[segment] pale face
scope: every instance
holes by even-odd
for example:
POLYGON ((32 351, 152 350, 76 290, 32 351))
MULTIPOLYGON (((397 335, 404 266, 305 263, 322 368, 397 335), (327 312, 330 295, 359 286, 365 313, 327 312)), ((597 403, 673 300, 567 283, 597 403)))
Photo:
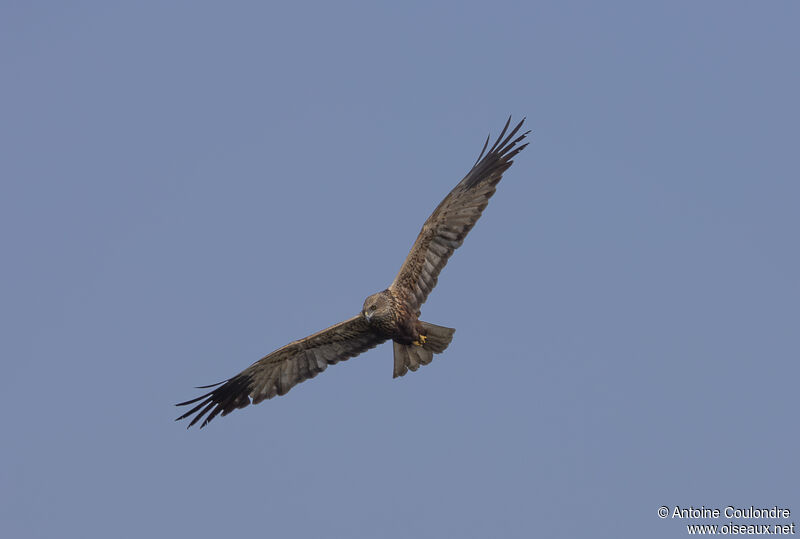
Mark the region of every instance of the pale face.
POLYGON ((365 301, 362 310, 363 316, 369 321, 383 318, 391 314, 391 306, 385 292, 379 292, 368 297, 365 301))

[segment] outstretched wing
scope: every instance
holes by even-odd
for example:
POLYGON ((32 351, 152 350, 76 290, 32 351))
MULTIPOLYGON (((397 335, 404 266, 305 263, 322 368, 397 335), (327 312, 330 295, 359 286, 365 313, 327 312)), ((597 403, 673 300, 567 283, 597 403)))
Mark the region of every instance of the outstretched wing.
POLYGON ((511 120, 510 116, 503 130, 494 144, 484 156, 489 140, 488 136, 477 162, 469 172, 444 199, 425 222, 410 252, 390 288, 405 298, 408 308, 417 312, 437 283, 439 273, 455 250, 463 243, 464 239, 481 215, 503 174, 513 163, 512 158, 526 147, 528 143, 516 146, 530 131, 525 132, 514 138, 524 123, 524 119, 506 136, 511 120))
POLYGON ((387 340, 372 330, 363 316, 359 315, 305 338, 291 343, 269 354, 229 380, 201 388, 216 387, 212 391, 194 399, 176 405, 181 406, 199 403, 176 420, 181 420, 195 414, 187 429, 209 414, 201 424, 201 429, 220 413, 224 416, 236 409, 255 404, 278 395, 284 395, 293 387, 325 370, 327 366, 356 356, 387 340))

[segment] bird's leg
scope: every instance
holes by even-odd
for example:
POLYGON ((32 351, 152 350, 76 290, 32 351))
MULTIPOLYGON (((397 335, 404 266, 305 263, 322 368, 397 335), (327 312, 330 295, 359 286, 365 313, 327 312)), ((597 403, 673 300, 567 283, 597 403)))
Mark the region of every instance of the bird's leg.
POLYGON ((412 342, 412 344, 418 346, 422 346, 426 343, 427 339, 428 338, 424 335, 419 335, 418 340, 412 342))

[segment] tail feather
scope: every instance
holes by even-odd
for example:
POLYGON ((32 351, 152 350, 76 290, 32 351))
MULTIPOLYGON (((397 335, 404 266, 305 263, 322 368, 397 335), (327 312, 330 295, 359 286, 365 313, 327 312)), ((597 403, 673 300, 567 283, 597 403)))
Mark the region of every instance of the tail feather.
POLYGON ((431 350, 433 353, 438 354, 443 352, 449 345, 452 341, 455 329, 436 325, 425 322, 421 322, 424 329, 427 339, 423 348, 431 350))
POLYGON ((405 375, 409 370, 416 371, 420 365, 427 365, 433 360, 433 352, 426 350, 422 347, 414 345, 405 345, 394 342, 394 370, 393 377, 396 378, 405 375))
POLYGON ((443 327, 428 323, 422 322, 426 338, 425 342, 422 346, 412 345, 405 345, 394 342, 394 376, 395 378, 405 375, 409 370, 416 371, 420 366, 429 364, 433 360, 433 355, 443 352, 448 346, 452 340, 455 329, 443 327))

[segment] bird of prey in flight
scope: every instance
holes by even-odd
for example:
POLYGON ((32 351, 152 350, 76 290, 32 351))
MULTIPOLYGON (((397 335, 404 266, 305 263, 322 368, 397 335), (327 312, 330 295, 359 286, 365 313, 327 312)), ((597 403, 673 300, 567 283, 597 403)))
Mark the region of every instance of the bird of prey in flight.
POLYGON ((305 338, 290 343, 267 355, 228 380, 198 389, 215 388, 207 393, 176 406, 197 404, 175 420, 180 420, 193 416, 189 428, 202 419, 201 429, 220 413, 224 416, 233 411, 288 392, 294 386, 317 375, 331 365, 356 356, 390 339, 394 349, 394 377, 401 376, 431 362, 434 354, 442 353, 450 344, 455 330, 419 320, 420 309, 437 282, 439 274, 456 248, 460 246, 481 215, 503 174, 513 164, 512 160, 528 143, 518 145, 530 131, 518 134, 525 119, 508 132, 511 120, 510 116, 499 137, 487 152, 488 138, 474 166, 436 208, 424 224, 412 248, 395 279, 387 289, 367 297, 360 314, 305 338))

